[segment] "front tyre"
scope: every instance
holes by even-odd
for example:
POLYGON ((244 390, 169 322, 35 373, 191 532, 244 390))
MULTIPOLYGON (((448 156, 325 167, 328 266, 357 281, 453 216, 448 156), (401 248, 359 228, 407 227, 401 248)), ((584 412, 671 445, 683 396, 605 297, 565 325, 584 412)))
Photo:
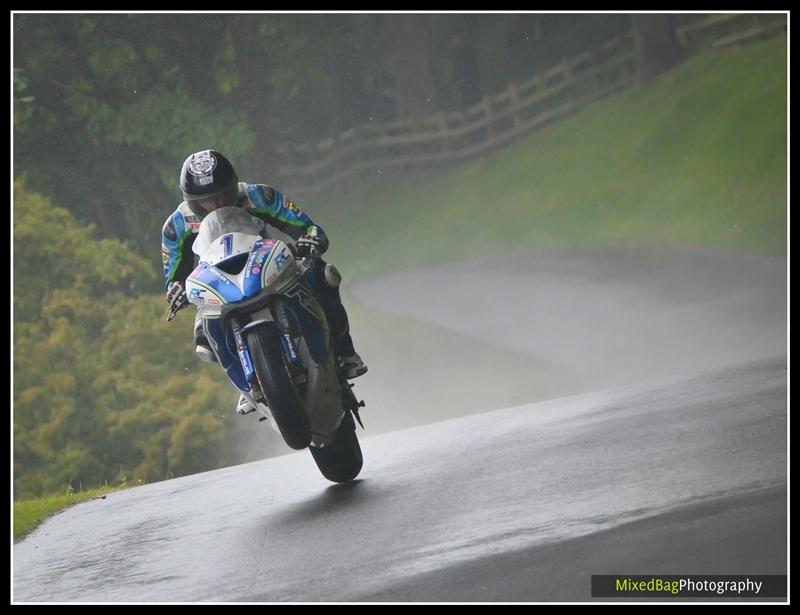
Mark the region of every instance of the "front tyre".
POLYGON ((246 339, 253 362, 253 366, 275 423, 288 446, 296 450, 308 447, 311 440, 311 431, 309 419, 298 398, 287 371, 280 342, 273 328, 266 326, 259 326, 246 332, 246 339))
POLYGON ((332 443, 322 448, 311 445, 309 449, 319 469, 325 478, 335 483, 345 483, 353 480, 359 473, 363 464, 363 457, 355 430, 355 424, 350 412, 348 410, 337 429, 337 433, 332 443))

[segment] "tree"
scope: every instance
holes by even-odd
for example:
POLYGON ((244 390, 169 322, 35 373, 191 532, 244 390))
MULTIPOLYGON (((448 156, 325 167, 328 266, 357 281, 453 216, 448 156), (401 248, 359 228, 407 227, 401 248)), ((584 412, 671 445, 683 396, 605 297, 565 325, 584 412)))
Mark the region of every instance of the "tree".
POLYGON ((386 33, 386 59, 393 76, 397 116, 403 118, 426 116, 435 112, 438 104, 431 66, 431 57, 428 50, 431 31, 422 15, 384 15, 384 29, 386 33))
POLYGON ((102 474, 95 444, 101 442, 108 419, 93 402, 92 374, 98 369, 94 348, 110 305, 124 300, 126 294, 139 292, 155 282, 148 264, 123 244, 109 240, 92 240, 93 227, 79 228, 70 212, 52 206, 39 195, 29 193, 19 184, 14 185, 14 406, 15 493, 37 493, 62 487, 73 478, 84 478, 99 483, 102 474))
POLYGON ((186 311, 170 324, 164 319, 165 305, 159 282, 148 263, 122 242, 94 238, 94 227, 81 227, 70 213, 16 183, 14 193, 14 496, 27 497, 61 491, 68 485, 90 487, 127 480, 149 482, 264 457, 278 441, 270 429, 253 430, 251 421, 235 421, 235 394, 218 365, 199 365, 193 353, 190 314, 186 311))
POLYGON ((94 222, 101 232, 131 239, 139 249, 158 245, 161 225, 172 207, 177 204, 177 170, 186 154, 212 145, 234 157, 245 155, 256 142, 244 114, 227 103, 227 96, 235 88, 237 75, 225 70, 230 46, 225 34, 226 16, 25 14, 14 16, 14 62, 20 76, 15 89, 25 96, 15 103, 15 172, 75 213, 82 222, 94 222))
POLYGON ((651 80, 663 72, 677 65, 683 58, 685 53, 678 40, 675 31, 674 15, 664 14, 650 13, 652 14, 636 14, 632 15, 637 61, 637 79, 641 84, 651 80))

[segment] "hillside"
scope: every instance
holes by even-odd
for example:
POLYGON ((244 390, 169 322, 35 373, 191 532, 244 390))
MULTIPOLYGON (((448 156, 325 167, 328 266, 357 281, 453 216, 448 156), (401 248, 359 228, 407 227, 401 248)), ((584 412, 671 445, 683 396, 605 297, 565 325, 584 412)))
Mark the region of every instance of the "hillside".
POLYGON ((493 156, 446 171, 434 170, 364 184, 359 194, 328 194, 307 205, 334 238, 331 259, 358 274, 408 268, 434 260, 450 260, 550 247, 587 247, 607 245, 691 245, 782 255, 786 251, 787 153, 786 37, 780 36, 764 42, 706 52, 694 57, 647 87, 635 88, 589 106, 576 115, 529 136, 493 156))

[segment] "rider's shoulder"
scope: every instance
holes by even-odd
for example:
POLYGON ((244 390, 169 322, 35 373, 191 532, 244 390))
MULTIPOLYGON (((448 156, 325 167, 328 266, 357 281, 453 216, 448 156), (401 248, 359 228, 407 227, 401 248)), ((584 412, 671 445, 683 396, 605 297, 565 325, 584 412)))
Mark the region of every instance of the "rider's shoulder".
POLYGON ((240 182, 240 194, 246 194, 251 204, 258 208, 266 206, 271 208, 275 206, 276 200, 280 198, 280 194, 276 189, 269 185, 260 183, 252 184, 240 182))
POLYGON ((191 210, 186 202, 182 201, 174 211, 169 215, 164 224, 164 230, 170 227, 176 230, 179 228, 184 232, 188 230, 195 232, 199 229, 200 221, 199 217, 191 210))

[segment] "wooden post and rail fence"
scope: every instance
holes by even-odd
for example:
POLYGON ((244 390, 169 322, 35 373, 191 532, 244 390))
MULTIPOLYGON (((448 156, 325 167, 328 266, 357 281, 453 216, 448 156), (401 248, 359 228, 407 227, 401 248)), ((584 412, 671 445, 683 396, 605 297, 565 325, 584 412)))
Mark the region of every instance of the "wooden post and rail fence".
MULTIPOLYGON (((463 161, 497 149, 552 122, 574 113, 590 103, 623 91, 635 83, 637 71, 633 32, 612 39, 573 58, 566 58, 548 70, 539 71, 522 83, 511 82, 507 89, 464 110, 415 118, 355 126, 343 133, 314 144, 283 146, 278 151, 283 162, 279 169, 282 191, 298 199, 317 195, 361 174, 463 161)), ((770 36, 786 30, 786 18, 784 14, 750 13, 746 14, 714 14, 685 23, 676 29, 677 39, 690 54, 707 48, 738 44, 770 36)))

